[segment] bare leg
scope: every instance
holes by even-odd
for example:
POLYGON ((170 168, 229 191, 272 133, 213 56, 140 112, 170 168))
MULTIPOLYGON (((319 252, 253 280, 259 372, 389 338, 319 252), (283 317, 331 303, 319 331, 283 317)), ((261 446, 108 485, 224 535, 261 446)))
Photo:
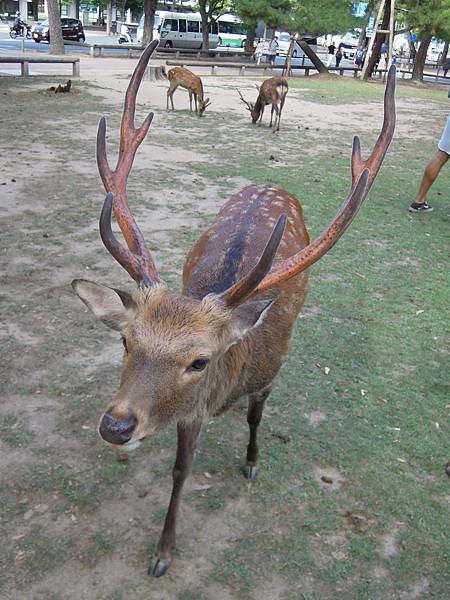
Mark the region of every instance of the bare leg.
POLYGON ((440 170, 450 157, 447 153, 440 150, 438 150, 435 156, 431 160, 425 169, 417 197, 416 196, 415 202, 419 204, 424 204, 427 193, 439 174, 440 170))
POLYGON ((247 420, 250 431, 249 443, 247 447, 246 465, 244 469, 245 476, 249 479, 254 479, 258 472, 258 461, 259 455, 257 443, 257 429, 261 420, 265 402, 271 391, 271 386, 268 386, 261 391, 254 394, 249 395, 249 402, 247 416, 247 420))
POLYGON ((193 460, 196 443, 201 427, 201 420, 186 427, 178 423, 177 430, 178 440, 176 458, 175 464, 173 470, 173 485, 171 497, 163 529, 155 554, 150 561, 148 573, 156 577, 162 576, 166 572, 170 565, 171 559, 171 551, 175 545, 176 533, 176 519, 182 490, 184 483, 190 472, 193 460))

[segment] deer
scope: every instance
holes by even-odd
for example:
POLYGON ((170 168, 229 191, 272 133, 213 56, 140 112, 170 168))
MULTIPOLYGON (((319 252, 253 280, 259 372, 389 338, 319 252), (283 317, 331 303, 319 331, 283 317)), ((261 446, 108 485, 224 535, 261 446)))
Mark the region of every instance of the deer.
POLYGON ((259 93, 255 103, 249 102, 243 97, 242 93, 238 90, 241 100, 247 107, 251 115, 253 124, 259 123, 261 126, 265 106, 271 104, 271 118, 269 127, 272 127, 273 117, 275 111, 275 121, 272 129, 273 133, 279 131, 282 111, 288 91, 288 83, 285 77, 275 76, 264 81, 259 88, 259 93))
POLYGON ((308 269, 331 249, 352 222, 366 197, 381 166, 395 129, 395 66, 390 69, 385 92, 383 125, 373 151, 367 160, 362 159, 359 137, 354 137, 351 160, 351 185, 345 201, 328 227, 314 240, 310 241, 299 202, 293 194, 269 185, 249 185, 231 196, 212 223, 188 252, 183 271, 181 292, 171 292, 159 276, 155 262, 129 207, 126 186, 137 150, 149 130, 153 117, 151 111, 139 127, 135 127, 136 96, 149 59, 157 44, 155 40, 144 50, 133 74, 126 92, 120 132, 120 146, 116 168, 112 171, 107 158, 105 117, 100 118, 97 136, 97 163, 106 194, 99 220, 99 232, 106 249, 134 280, 136 287, 132 293, 84 279, 73 279, 72 288, 95 317, 120 334, 124 348, 122 372, 118 389, 100 417, 98 429, 101 438, 117 451, 124 452, 138 448, 145 438, 150 438, 169 425, 177 427, 176 457, 172 473, 173 487, 161 536, 149 564, 148 573, 156 578, 165 574, 171 563, 176 539, 176 522, 183 486, 191 470, 198 437, 204 420, 221 414, 241 398, 248 396, 247 418, 249 434, 244 471, 245 478, 253 480, 259 471, 258 427, 276 376, 286 357, 294 323, 306 297, 308 285, 308 269), (124 237, 122 242, 112 230, 112 212, 124 237))
POLYGON ((202 116, 207 107, 211 104, 208 98, 204 99, 203 85, 201 78, 193 73, 189 70, 183 67, 174 67, 168 71, 169 87, 167 94, 167 110, 169 110, 169 97, 173 111, 174 110, 173 95, 178 86, 187 89, 189 95, 191 113, 192 111, 192 100, 194 97, 195 107, 195 112, 202 116))

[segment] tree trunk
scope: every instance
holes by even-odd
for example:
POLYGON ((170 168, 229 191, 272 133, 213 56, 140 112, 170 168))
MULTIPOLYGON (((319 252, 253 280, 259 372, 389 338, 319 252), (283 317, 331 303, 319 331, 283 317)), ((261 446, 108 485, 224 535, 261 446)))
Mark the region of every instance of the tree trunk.
MULTIPOLYGON (((364 79, 365 80, 372 76, 375 66, 379 61, 380 57, 380 53, 381 47, 386 38, 386 34, 377 34, 372 50, 372 54, 369 58, 368 66, 365 74, 364 79)), ((386 4, 383 19, 381 23, 381 29, 386 31, 389 27, 390 17, 390 9, 391 7, 390 2, 386 2, 386 4)))
POLYGON ((32 13, 33 19, 34 21, 38 21, 38 0, 32 0, 32 13))
POLYGON ((319 58, 316 54, 304 40, 300 39, 298 43, 300 47, 312 62, 319 73, 324 74, 328 74, 328 69, 319 58))
POLYGON ((106 23, 106 33, 109 37, 111 34, 112 12, 112 3, 110 0, 107 4, 106 11, 107 16, 106 23))
POLYGON ((155 13, 157 5, 157 0, 144 0, 144 16, 145 14, 144 22, 144 26, 142 44, 145 47, 152 41, 153 37, 153 29, 154 25, 155 13))
POLYGON ((208 14, 204 11, 199 11, 201 12, 202 32, 202 53, 207 54, 209 53, 209 31, 208 14))
POLYGON ((253 53, 254 51, 254 41, 256 36, 255 32, 256 26, 256 24, 254 25, 249 26, 247 33, 245 44, 245 52, 249 53, 253 53))
POLYGON ((423 82, 423 73, 424 67, 426 60, 427 55, 427 51, 431 41, 431 36, 421 39, 420 44, 416 56, 414 63, 412 75, 412 81, 419 82, 423 82))
POLYGON ((47 0, 49 28, 50 42, 50 54, 63 54, 65 53, 62 35, 61 19, 60 14, 60 9, 58 0, 47 0))

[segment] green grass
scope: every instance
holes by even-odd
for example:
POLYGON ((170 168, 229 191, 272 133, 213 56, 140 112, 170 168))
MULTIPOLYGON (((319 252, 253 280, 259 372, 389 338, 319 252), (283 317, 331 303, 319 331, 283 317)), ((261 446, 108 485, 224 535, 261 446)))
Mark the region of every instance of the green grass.
MULTIPOLYGON (((448 478, 443 470, 448 457, 448 282, 449 170, 444 170, 428 197, 436 212, 412 217, 406 211, 440 132, 440 125, 421 113, 425 101, 432 102, 434 114, 445 114, 442 91, 399 86, 399 129, 370 196, 344 237, 313 269, 304 314, 297 322, 288 357, 275 385, 260 430, 261 473, 250 485, 241 475, 247 439, 244 401, 206 425, 194 469, 196 479, 211 486, 187 492, 177 556, 168 578, 149 583, 144 574, 149 550, 154 547, 164 518, 173 460, 174 430, 169 428, 122 464, 97 438, 95 424, 116 389, 120 368, 116 352, 121 340, 88 318, 70 293, 69 278, 81 275, 130 289, 131 284, 102 248, 96 228, 102 193, 93 165, 93 140, 73 139, 69 148, 63 131, 55 125, 62 119, 94 128, 98 114, 114 111, 109 144, 117 146, 117 112, 80 86, 76 98, 53 99, 16 81, 15 105, 1 121, 8 140, 18 122, 31 131, 36 120, 55 122, 48 147, 59 159, 22 186, 32 200, 21 214, 5 216, 0 239, 8 261, 8 277, 2 277, 2 314, 35 341, 9 333, 1 342, 7 361, 0 363, 0 374, 7 390, 1 419, 6 467, 0 481, 0 504, 6 540, 0 553, 4 587, 22 597, 27 586, 60 572, 81 569, 88 585, 100 578, 104 599, 121 600, 132 589, 137 599, 165 594, 178 600, 211 600, 214 589, 223 588, 229 597, 250 600, 265 593, 287 600, 395 600, 406 598, 415 584, 428 582, 422 596, 445 600, 448 595, 448 478), (190 516, 225 528, 206 551, 189 540, 190 516), (194 564, 197 552, 208 565, 194 581, 178 588, 191 553, 194 564), (348 523, 347 512, 367 515, 367 522, 361 530, 348 523), (106 581, 111 560, 125 566, 129 581, 119 573, 106 581), (75 157, 83 170, 65 173, 62 163, 75 157), (416 137, 411 139, 403 123, 413 115, 416 137), (325 418, 317 425, 310 424, 310 415, 319 410, 325 418), (48 504, 47 513, 36 516, 37 505, 48 504), (45 190, 44 210, 39 208, 42 198, 35 190, 45 190), (326 472, 334 483, 328 485, 319 478, 326 472), (385 554, 389 535, 394 554, 385 554), (141 499, 136 491, 140 485, 147 491, 141 499), (292 437, 284 444, 278 434, 292 437)), ((337 131, 304 129, 286 119, 277 137, 266 127, 252 127, 246 116, 209 110, 203 119, 158 111, 157 145, 170 150, 177 129, 177 145, 203 155, 203 160, 138 169, 130 178, 129 193, 139 223, 154 213, 186 217, 195 224, 175 229, 163 224, 165 235, 149 241, 171 290, 180 289, 181 254, 187 251, 211 216, 203 213, 202 197, 213 184, 219 196, 217 206, 236 189, 236 178, 279 186, 295 194, 304 205, 306 223, 313 237, 320 233, 333 216, 348 191, 351 137, 359 128, 351 118, 351 102, 381 106, 382 87, 341 79, 333 81, 310 78, 291 82, 308 101, 347 106, 349 117, 337 131), (174 204, 169 192, 184 191, 181 202, 174 204)), ((376 133, 361 134, 364 154, 374 145, 376 133)))

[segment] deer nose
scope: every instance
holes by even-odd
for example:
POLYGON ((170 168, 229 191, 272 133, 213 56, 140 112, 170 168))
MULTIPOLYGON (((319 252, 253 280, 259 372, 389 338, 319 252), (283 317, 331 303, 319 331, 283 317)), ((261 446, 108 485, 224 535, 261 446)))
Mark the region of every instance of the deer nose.
POLYGON ((102 438, 107 441, 114 444, 120 445, 124 444, 130 440, 133 432, 137 424, 137 420, 133 413, 129 413, 125 419, 117 419, 111 412, 106 412, 101 421, 99 427, 99 432, 102 438))

